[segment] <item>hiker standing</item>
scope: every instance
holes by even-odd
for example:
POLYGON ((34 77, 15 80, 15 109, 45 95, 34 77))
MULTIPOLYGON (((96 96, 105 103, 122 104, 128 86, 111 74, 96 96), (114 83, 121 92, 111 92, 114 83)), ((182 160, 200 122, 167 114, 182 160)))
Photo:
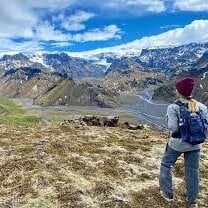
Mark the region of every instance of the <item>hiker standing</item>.
POLYGON ((188 77, 180 80, 175 84, 176 92, 178 99, 174 104, 170 104, 167 110, 168 126, 170 133, 170 138, 167 145, 166 150, 163 156, 161 163, 159 181, 161 193, 164 198, 168 201, 173 201, 172 176, 172 170, 179 156, 182 154, 184 155, 185 164, 185 179, 187 191, 187 199, 190 207, 197 207, 197 200, 199 189, 199 164, 201 145, 206 139, 208 118, 207 107, 203 104, 197 101, 192 98, 192 94, 194 87, 195 83, 194 79, 188 77))

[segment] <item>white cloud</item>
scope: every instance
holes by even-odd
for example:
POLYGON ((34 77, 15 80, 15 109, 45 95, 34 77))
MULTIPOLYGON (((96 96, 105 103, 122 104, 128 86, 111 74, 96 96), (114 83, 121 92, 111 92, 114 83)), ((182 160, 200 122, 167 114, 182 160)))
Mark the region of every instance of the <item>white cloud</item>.
MULTIPOLYGON (((60 8, 64 8, 74 3, 74 0, 63 0, 60 5, 60 0, 38 0, 34 1, 30 0, 0 0, 0 38, 8 41, 9 45, 19 46, 20 43, 15 44, 15 42, 10 39, 19 38, 25 38, 31 40, 31 42, 35 42, 35 46, 39 43, 40 47, 44 42, 51 41, 60 42, 59 46, 65 46, 71 42, 102 41, 112 39, 120 38, 120 29, 115 25, 110 25, 103 28, 91 30, 83 33, 72 34, 68 32, 65 32, 58 28, 56 23, 53 25, 49 22, 42 20, 42 13, 39 13, 39 10, 34 10, 34 8, 43 9, 48 9, 48 10, 42 10, 48 14, 52 14, 55 12, 50 10, 56 9, 56 13, 59 13, 59 16, 54 20, 59 22, 58 23, 61 28, 61 26, 69 31, 77 31, 85 29, 85 25, 84 23, 95 16, 95 14, 91 12, 79 11, 76 12, 72 15, 67 17, 63 14, 65 10, 61 11, 60 12, 60 8)), ((0 45, 0 51, 5 49, 0 45)), ((27 40, 25 44, 28 44, 27 40)))
POLYGON ((112 9, 119 11, 123 11, 125 15, 126 14, 133 14, 137 16, 139 16, 146 13, 146 12, 159 13, 165 11, 166 9, 164 2, 164 0, 124 0, 108 0, 104 2, 106 3, 100 3, 100 6, 112 9))
POLYGON ((185 11, 208 11, 208 1, 206 0, 175 0, 174 7, 174 8, 179 9, 185 11))
POLYGON ((26 41, 22 43, 23 42, 19 43, 21 42, 18 43, 8 39, 0 39, 1 44, 0 48, 0 52, 1 56, 3 54, 12 53, 10 52, 15 53, 21 52, 32 53, 38 51, 42 51, 43 49, 40 43, 39 43, 35 41, 26 41))
POLYGON ((5 38, 3 37, 8 37, 21 36, 26 38, 31 37, 32 33, 32 32, 31 28, 38 22, 38 18, 37 17, 32 10, 29 10, 23 3, 18 1, 6 0, 7 1, 0 0, 0 37, 5 38))
POLYGON ((183 28, 178 28, 158 35, 147 37, 145 37, 139 40, 137 40, 131 43, 127 44, 127 46, 132 46, 136 45, 137 47, 144 48, 162 46, 176 45, 180 45, 187 44, 193 42, 204 42, 208 41, 208 20, 196 20, 191 23, 192 24, 187 25, 183 28))
POLYGON ((69 46, 72 44, 66 41, 62 41, 64 42, 56 42, 50 43, 51 46, 56 47, 64 47, 69 46))
POLYGON ((40 14, 34 11, 35 8, 40 9, 56 10, 60 10, 69 6, 70 5, 74 4, 75 0, 61 0, 61 4, 59 0, 0 0, 0 37, 4 38, 7 37, 7 38, 17 36, 26 38, 30 38, 33 34, 33 29, 41 19, 40 14))
POLYGON ((32 8, 39 8, 53 10, 62 10, 62 9, 72 5, 75 4, 76 0, 60 0, 62 1, 58 0, 12 0, 18 2, 18 3, 23 2, 27 7, 32 8))
POLYGON ((44 41, 53 41, 60 42, 60 44, 65 43, 72 44, 68 42, 80 42, 99 41, 103 41, 111 39, 120 39, 121 37, 121 29, 119 28, 115 25, 110 25, 103 28, 100 28, 92 30, 87 32, 81 33, 77 33, 73 35, 68 33, 69 34, 62 33, 61 31, 57 30, 47 22, 44 22, 46 23, 37 26, 36 29, 35 33, 33 37, 35 40, 44 41))
POLYGON ((65 34, 58 30, 55 30, 55 28, 47 22, 45 22, 41 24, 37 26, 36 26, 33 38, 38 40, 41 41, 66 41, 72 38, 70 34, 65 34))
POLYGON ((165 6, 163 1, 159 0, 151 1, 153 0, 127 0, 126 3, 127 5, 136 6, 144 6, 146 10, 150 12, 154 12, 159 13, 165 11, 165 6))
MULTIPOLYGON (((141 10, 144 10, 154 12, 158 12, 164 10, 164 5, 162 0, 154 0, 156 1, 148 0, 106 0, 105 2, 101 1, 90 0, 87 2, 83 0, 60 0, 50 0, 0 0, 0 38, 16 38, 16 37, 33 39, 34 38, 40 40, 42 37, 42 40, 69 41, 67 40, 73 39, 70 34, 68 36, 60 30, 56 29, 52 25, 46 24, 41 19, 44 12, 46 14, 57 13, 61 13, 58 18, 63 20, 60 23, 62 27, 68 31, 80 31, 86 29, 86 27, 84 23, 95 16, 93 12, 79 11, 69 17, 65 17, 64 13, 66 8, 69 8, 69 6, 90 4, 91 8, 95 8, 99 7, 101 9, 105 8, 108 10, 108 14, 112 14, 114 10, 119 10, 123 11, 136 9, 139 14, 141 10), (110 9, 111 4, 114 4, 115 8, 110 9), (35 10, 36 7, 39 10, 35 10), (39 33, 35 32, 33 31, 38 31, 39 33)), ((110 38, 114 38, 114 33, 116 35, 115 38, 121 37, 115 33, 111 27, 106 27, 105 29, 101 29, 96 31, 90 31, 83 34, 78 34, 74 37, 74 41, 82 40, 80 41, 88 40, 90 41, 94 39, 97 40, 105 40, 109 37, 110 38), (97 38, 93 37, 95 32, 98 36, 97 38), (93 38, 88 37, 92 34, 93 38)))
POLYGON ((62 23, 62 28, 66 29, 68 31, 80 31, 85 29, 86 28, 85 24, 73 22, 74 23, 70 23, 65 21, 65 22, 62 23))
POLYGON ((79 42, 96 41, 103 41, 111 39, 120 39, 121 37, 120 32, 121 34, 121 29, 119 28, 115 25, 110 25, 108 26, 107 26, 102 29, 97 29, 87 32, 80 34, 78 34, 74 35, 72 39, 75 41, 79 42))
POLYGON ((159 27, 162 29, 166 29, 177 28, 181 26, 176 24, 170 24, 172 25, 167 25, 159 27))
POLYGON ((83 30, 87 27, 83 23, 94 17, 96 15, 93 13, 91 13, 83 11, 77 11, 76 13, 68 17, 64 17, 64 15, 61 16, 62 23, 61 24, 62 28, 63 28, 69 31, 78 31, 83 30))
MULTIPOLYGON (((62 0, 60 4, 60 0, 5 0, 0 0, 0 37, 3 38, 12 38, 16 37, 29 38, 33 38, 34 34, 34 30, 38 29, 43 30, 42 24, 43 25, 44 24, 41 19, 41 13, 37 12, 38 11, 33 9, 39 9, 46 9, 43 11, 47 12, 47 8, 50 12, 52 10, 56 10, 56 12, 62 9, 67 7, 75 2, 74 0, 62 0)), ((52 32, 51 29, 53 28, 44 28, 48 30, 49 34, 50 36, 52 32)), ((57 34, 62 36, 60 33, 62 32, 57 33, 57 30, 53 32, 57 34)), ((63 39, 59 37, 58 37, 57 39, 63 39)))
POLYGON ((208 20, 196 20, 191 23, 192 24, 187 25, 183 28, 174 29, 164 33, 158 35, 146 37, 134 41, 126 44, 119 45, 114 47, 102 48, 94 50, 78 53, 73 53, 71 54, 77 56, 89 57, 99 53, 106 52, 115 52, 121 55, 129 54, 130 53, 139 54, 143 48, 167 47, 172 46, 177 46, 187 44, 194 42, 200 43, 201 42, 208 42, 208 20))

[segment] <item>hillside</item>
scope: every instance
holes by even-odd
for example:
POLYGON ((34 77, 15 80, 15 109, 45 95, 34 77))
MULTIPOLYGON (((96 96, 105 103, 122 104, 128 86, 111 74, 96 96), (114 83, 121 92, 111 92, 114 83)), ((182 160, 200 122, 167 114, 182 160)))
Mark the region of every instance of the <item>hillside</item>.
POLYGON ((16 98, 29 98, 34 100, 34 103, 45 106, 50 105, 76 105, 81 106, 86 105, 93 106, 108 107, 112 107, 116 106, 119 102, 119 94, 109 89, 107 90, 103 89, 94 89, 90 88, 85 84, 80 84, 72 79, 61 75, 63 74, 47 71, 43 71, 39 69, 26 67, 27 68, 12 69, 5 72, 0 78, 1 87, 0 90, 0 95, 2 96, 16 98))
POLYGON ((34 101, 35 104, 38 104, 46 106, 51 105, 69 105, 88 106, 111 107, 115 107, 119 102, 119 94, 115 92, 109 91, 111 90, 106 91, 105 89, 95 89, 87 88, 89 87, 85 84, 77 84, 72 80, 68 80, 66 79, 61 81, 58 85, 41 96, 37 97, 34 101))
POLYGON ((162 73, 147 72, 142 70, 143 69, 137 69, 132 68, 134 69, 124 71, 122 72, 112 71, 106 74, 107 75, 103 78, 87 78, 79 80, 78 83, 88 83, 89 86, 93 88, 93 87, 98 88, 103 88, 107 90, 119 92, 119 93, 124 92, 137 92, 145 89, 151 86, 159 86, 166 80, 164 74, 162 73))
MULTIPOLYGON (((53 207, 54 208, 63 207, 116 208, 140 208, 161 207, 165 208, 170 207, 160 196, 158 192, 158 173, 160 160, 165 147, 167 135, 160 132, 156 132, 151 130, 141 130, 133 131, 120 128, 113 128, 91 127, 75 125, 56 126, 28 128, 20 127, 13 127, 5 125, 0 125, 0 132, 1 136, 0 145, 0 158, 1 162, 0 167, 1 172, 0 195, 0 207, 28 208, 43 207, 53 207)), ((200 207, 205 208, 207 204, 208 182, 207 167, 208 169, 208 145, 206 144, 202 152, 201 169, 201 184, 200 207)), ((175 167, 176 200, 171 207, 179 208, 186 207, 185 203, 184 184, 182 173, 182 157, 175 167)))
MULTIPOLYGON (((3 98, 0 97, 0 124, 8 124, 17 125, 30 126, 34 126, 39 124, 40 118, 33 115, 30 115, 14 102, 14 101, 3 98)), ((1 136, 1 131, 0 134, 1 136)))

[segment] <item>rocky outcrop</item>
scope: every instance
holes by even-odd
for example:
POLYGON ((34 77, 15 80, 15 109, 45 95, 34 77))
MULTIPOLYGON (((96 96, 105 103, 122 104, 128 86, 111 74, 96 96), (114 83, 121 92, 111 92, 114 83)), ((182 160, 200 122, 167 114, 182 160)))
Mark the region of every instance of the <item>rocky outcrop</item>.
POLYGON ((142 124, 137 125, 133 125, 128 122, 120 123, 119 121, 119 117, 117 116, 96 116, 90 115, 92 116, 84 116, 77 119, 71 120, 63 120, 65 121, 61 123, 61 126, 76 125, 83 126, 88 125, 86 126, 91 126, 110 127, 119 127, 124 129, 135 130, 148 130, 150 127, 148 125, 142 124))
POLYGON ((75 124, 84 125, 93 126, 110 127, 114 127, 118 126, 119 117, 113 116, 107 116, 103 117, 99 116, 85 116, 74 120, 66 120, 62 123, 61 124, 62 126, 66 125, 75 124))

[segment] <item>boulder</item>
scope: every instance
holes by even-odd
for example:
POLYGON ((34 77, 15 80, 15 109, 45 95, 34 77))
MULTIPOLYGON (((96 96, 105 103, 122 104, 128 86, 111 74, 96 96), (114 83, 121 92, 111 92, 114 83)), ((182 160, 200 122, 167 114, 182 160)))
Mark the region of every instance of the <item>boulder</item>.
POLYGON ((85 116, 81 118, 78 120, 85 122, 87 125, 92 126, 97 126, 110 127, 114 127, 118 126, 119 117, 113 116, 102 117, 94 116, 85 116))
POLYGON ((133 125, 132 125, 127 122, 124 123, 124 124, 127 129, 134 130, 144 130, 148 129, 148 126, 144 124, 136 125, 137 126, 133 125))

